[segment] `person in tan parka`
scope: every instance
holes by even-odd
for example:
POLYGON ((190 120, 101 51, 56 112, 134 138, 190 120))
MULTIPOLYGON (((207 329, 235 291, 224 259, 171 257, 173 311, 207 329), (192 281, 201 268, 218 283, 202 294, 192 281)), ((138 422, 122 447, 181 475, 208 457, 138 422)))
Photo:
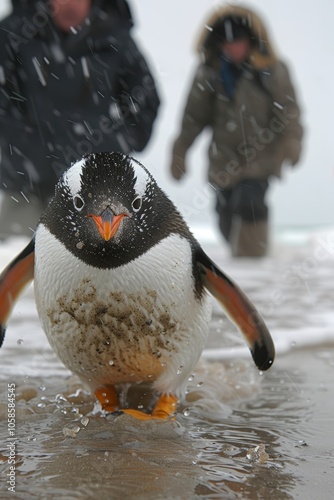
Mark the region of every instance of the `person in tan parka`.
POLYGON ((268 208, 265 202, 265 197, 271 175, 279 177, 284 161, 294 166, 300 158, 303 129, 300 123, 300 112, 286 65, 276 57, 265 28, 259 17, 249 9, 238 6, 227 6, 216 10, 205 23, 197 48, 201 58, 186 102, 180 133, 173 144, 171 171, 174 178, 180 180, 186 172, 186 153, 198 135, 208 126, 212 129, 212 137, 209 149, 209 182, 216 189, 217 197, 216 207, 221 232, 230 245, 234 256, 261 256, 266 254, 268 246, 268 208))

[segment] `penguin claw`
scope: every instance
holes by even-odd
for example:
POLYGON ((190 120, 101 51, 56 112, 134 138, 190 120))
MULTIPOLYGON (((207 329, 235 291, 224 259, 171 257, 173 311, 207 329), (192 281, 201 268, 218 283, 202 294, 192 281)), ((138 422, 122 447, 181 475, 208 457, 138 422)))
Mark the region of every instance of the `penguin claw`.
POLYGON ((122 409, 121 411, 116 413, 123 414, 121 413, 127 414, 137 419, 142 421, 155 420, 175 420, 175 417, 171 416, 166 413, 156 414, 153 412, 152 414, 148 414, 134 409, 122 409))
POLYGON ((124 411, 122 410, 114 410, 116 411, 112 411, 111 414, 112 415, 116 417, 120 416, 124 414, 124 411))
POLYGON ((114 417, 119 417, 125 414, 127 414, 139 420, 143 421, 147 420, 151 420, 159 418, 160 417, 154 417, 150 414, 147 414, 139 410, 131 409, 118 409, 120 410, 111 411, 110 414, 114 417))
POLYGON ((121 412, 126 414, 130 415, 135 418, 142 421, 150 420, 154 420, 160 417, 155 417, 151 414, 148 414, 143 412, 139 410, 131 409, 122 409, 121 412))
POLYGON ((174 419, 174 415, 176 411, 178 400, 174 395, 164 394, 159 397, 159 398, 151 414, 147 414, 138 410, 130 409, 122 409, 123 412, 132 416, 140 420, 154 420, 158 419, 161 420, 174 419))

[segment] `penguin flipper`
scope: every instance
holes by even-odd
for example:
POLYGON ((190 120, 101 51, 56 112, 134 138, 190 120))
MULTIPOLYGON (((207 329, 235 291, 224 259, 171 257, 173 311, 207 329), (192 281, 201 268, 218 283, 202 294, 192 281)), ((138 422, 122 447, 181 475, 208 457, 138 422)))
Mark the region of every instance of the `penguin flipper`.
POLYGON ((254 305, 236 283, 235 283, 224 273, 215 264, 204 252, 200 247, 196 253, 196 259, 201 276, 202 282, 209 292, 220 302, 229 318, 243 334, 246 341, 249 347, 254 361, 257 367, 261 370, 266 370, 270 368, 274 360, 275 354, 275 349, 273 341, 264 321, 254 305))
POLYGON ((34 257, 35 241, 33 237, 32 239, 24 249, 2 272, 0 276, 0 347, 2 345, 6 329, 6 324, 17 299, 24 289, 34 278, 34 257))

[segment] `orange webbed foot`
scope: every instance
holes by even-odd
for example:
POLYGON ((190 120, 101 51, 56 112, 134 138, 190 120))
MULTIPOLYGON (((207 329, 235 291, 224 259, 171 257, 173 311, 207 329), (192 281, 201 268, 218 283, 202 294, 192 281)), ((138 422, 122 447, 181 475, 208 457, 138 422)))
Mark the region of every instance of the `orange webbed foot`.
POLYGON ((160 396, 151 414, 147 414, 138 410, 128 409, 123 409, 122 412, 130 415, 140 420, 154 420, 158 419, 163 420, 172 419, 176 411, 177 407, 178 399, 174 396, 165 394, 160 396))
POLYGON ((139 410, 131 409, 122 409, 121 412, 122 413, 129 415, 139 420, 143 421, 152 420, 153 418, 151 414, 148 414, 139 410))
POLYGON ((178 399, 173 395, 164 394, 160 396, 151 414, 148 414, 139 410, 126 408, 125 409, 119 408, 119 402, 117 392, 113 386, 101 386, 95 391, 95 395, 104 410, 111 413, 118 412, 130 415, 135 418, 142 421, 161 419, 163 420, 172 419, 176 411, 177 407, 178 399))
POLYGON ((95 396, 100 403, 102 407, 102 409, 108 412, 113 412, 119 410, 119 402, 117 392, 113 386, 101 386, 94 392, 95 396))
POLYGON ((160 396, 153 410, 152 415, 153 418, 167 419, 173 416, 177 409, 178 399, 173 395, 164 394, 160 396))

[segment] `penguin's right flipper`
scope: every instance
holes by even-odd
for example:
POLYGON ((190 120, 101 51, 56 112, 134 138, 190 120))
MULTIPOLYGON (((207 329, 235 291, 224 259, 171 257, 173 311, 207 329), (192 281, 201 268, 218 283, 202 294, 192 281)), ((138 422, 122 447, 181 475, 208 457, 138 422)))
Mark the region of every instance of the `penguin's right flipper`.
POLYGON ((24 289, 34 278, 34 257, 35 241, 33 237, 32 239, 22 252, 4 269, 0 276, 0 347, 2 345, 5 333, 7 321, 9 317, 17 299, 24 289))

